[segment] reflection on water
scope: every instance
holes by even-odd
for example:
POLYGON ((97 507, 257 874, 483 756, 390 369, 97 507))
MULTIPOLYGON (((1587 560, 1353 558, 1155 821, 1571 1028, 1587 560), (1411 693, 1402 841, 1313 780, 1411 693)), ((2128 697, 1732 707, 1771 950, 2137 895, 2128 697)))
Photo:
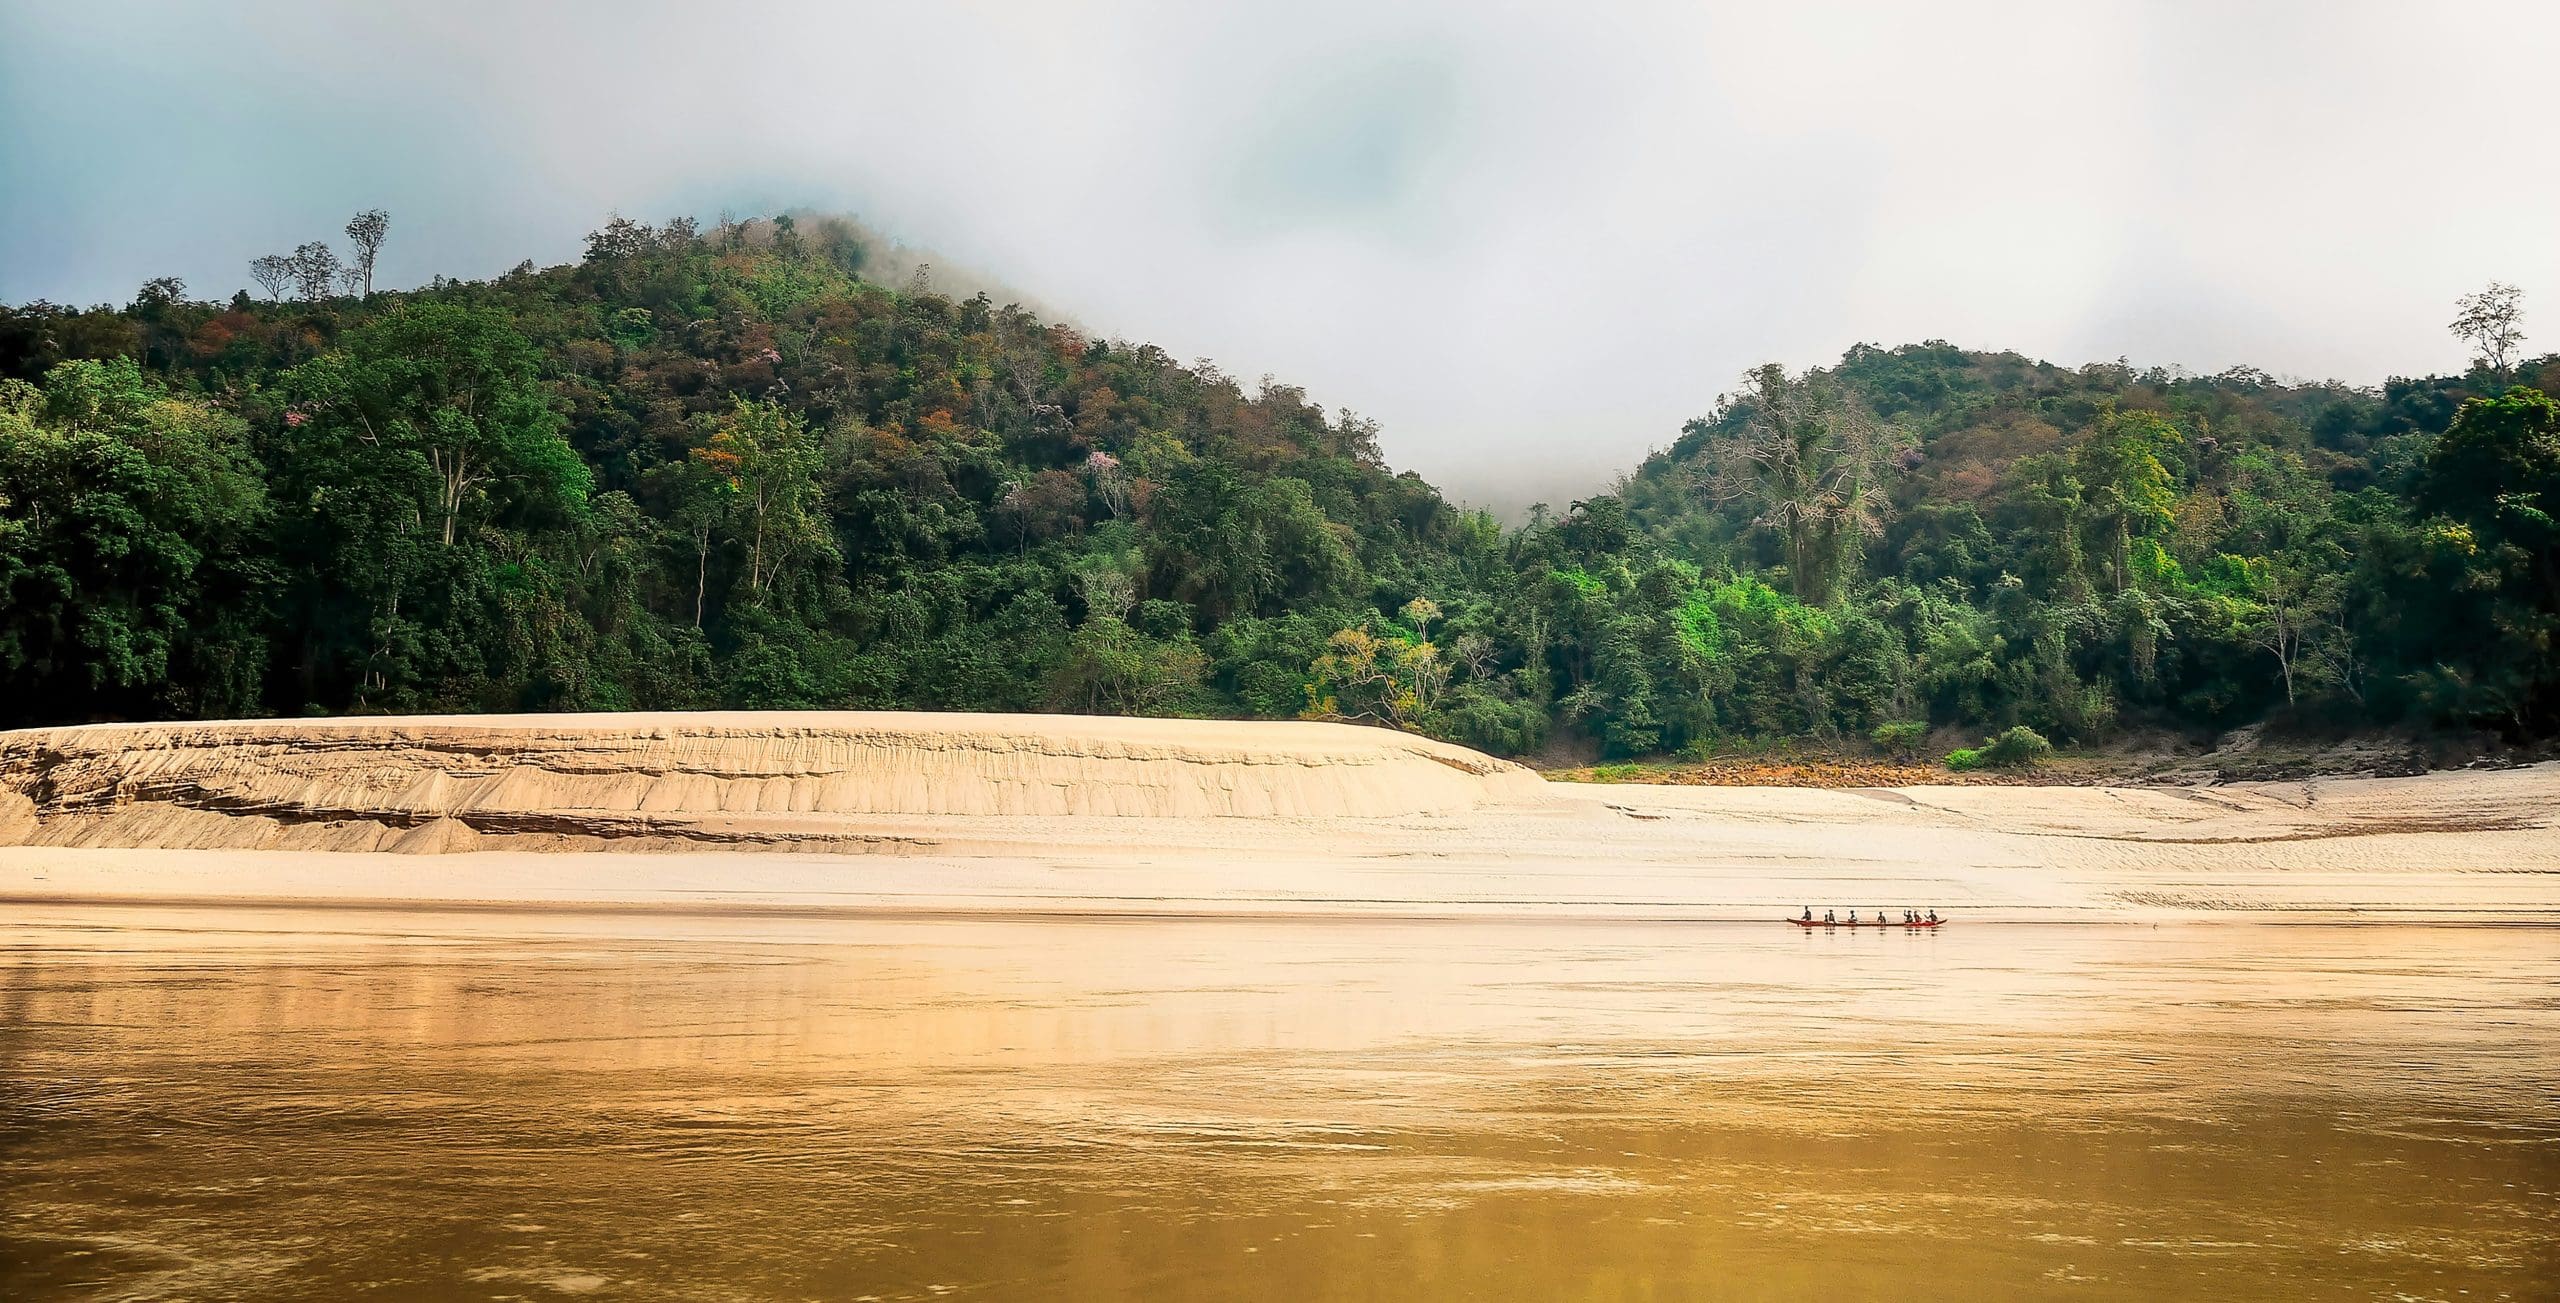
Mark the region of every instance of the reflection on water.
POLYGON ((1664 1299, 1700 1297, 2549 1299, 2560 1295, 2560 945, 2549 932, 2375 927, 1952 928, 1937 936, 1716 926, 844 921, 38 909, 0 920, 0 1297, 49 1298, 877 1298, 1664 1299))

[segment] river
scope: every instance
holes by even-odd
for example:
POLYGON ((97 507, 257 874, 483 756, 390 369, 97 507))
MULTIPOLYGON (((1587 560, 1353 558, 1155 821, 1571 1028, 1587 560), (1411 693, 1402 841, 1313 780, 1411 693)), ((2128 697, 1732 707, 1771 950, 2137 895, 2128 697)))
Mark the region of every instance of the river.
POLYGON ((1345 1299, 2156 1298, 2544 1300, 2560 1297, 2560 935, 2541 929, 2238 925, 1949 927, 1940 933, 1813 933, 1771 925, 898 919, 39 906, 0 917, 0 1295, 10 1299, 1345 1299))

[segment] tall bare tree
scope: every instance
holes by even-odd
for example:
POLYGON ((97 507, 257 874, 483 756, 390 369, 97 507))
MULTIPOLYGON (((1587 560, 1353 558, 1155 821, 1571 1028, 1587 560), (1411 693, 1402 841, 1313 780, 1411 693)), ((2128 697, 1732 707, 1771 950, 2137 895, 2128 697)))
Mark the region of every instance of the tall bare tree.
POLYGON ((2471 344, 2481 361, 2498 377, 2506 377, 2511 358, 2523 338, 2520 325, 2522 319, 2521 292, 2516 286, 2493 282, 2482 291, 2457 299, 2458 313, 2448 327, 2453 334, 2471 344))
POLYGON ((1784 539, 1791 587, 1800 600, 1821 605, 1832 599, 1834 574, 1861 538, 1879 533, 1890 506, 1885 486, 1898 468, 1897 459, 1916 443, 1906 431, 1882 421, 1860 401, 1818 370, 1793 379, 1776 363, 1746 373, 1742 393, 1727 398, 1724 413, 1703 425, 1715 430, 1739 415, 1739 428, 1723 430, 1704 452, 1705 490, 1715 502, 1748 507, 1756 523, 1779 531, 1784 539))
POLYGON ((344 230, 354 251, 348 274, 351 284, 360 279, 362 295, 369 296, 373 289, 373 277, 378 254, 387 234, 389 220, 387 211, 376 209, 362 212, 350 220, 344 230))
POLYGON ((272 299, 282 301, 297 282, 292 258, 271 254, 254 259, 250 264, 251 274, 272 299))

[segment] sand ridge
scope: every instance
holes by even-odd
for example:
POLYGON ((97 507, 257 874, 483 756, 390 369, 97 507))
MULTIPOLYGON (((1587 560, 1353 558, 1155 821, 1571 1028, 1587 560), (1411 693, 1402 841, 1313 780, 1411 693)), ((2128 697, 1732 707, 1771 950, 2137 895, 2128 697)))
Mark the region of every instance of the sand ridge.
POLYGON ((495 847, 587 849, 610 844, 766 845, 803 849, 857 849, 874 839, 866 825, 882 816, 1371 817, 1449 812, 1542 799, 1543 782, 1521 766, 1408 734, 1328 723, 1257 724, 1122 718, 873 712, 737 712, 326 719, 86 726, 0 733, 0 842, 113 847, 438 852, 495 847))

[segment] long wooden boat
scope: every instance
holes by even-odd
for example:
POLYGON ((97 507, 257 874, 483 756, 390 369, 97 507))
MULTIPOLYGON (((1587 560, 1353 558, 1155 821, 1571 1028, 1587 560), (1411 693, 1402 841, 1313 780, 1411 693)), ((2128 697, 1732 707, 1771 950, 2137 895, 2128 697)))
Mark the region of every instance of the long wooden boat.
POLYGON ((1908 922, 1885 920, 1861 919, 1855 922, 1832 922, 1791 918, 1786 921, 1803 928, 1896 928, 1929 929, 1942 926, 1950 920, 1942 917, 1935 920, 1908 922))

